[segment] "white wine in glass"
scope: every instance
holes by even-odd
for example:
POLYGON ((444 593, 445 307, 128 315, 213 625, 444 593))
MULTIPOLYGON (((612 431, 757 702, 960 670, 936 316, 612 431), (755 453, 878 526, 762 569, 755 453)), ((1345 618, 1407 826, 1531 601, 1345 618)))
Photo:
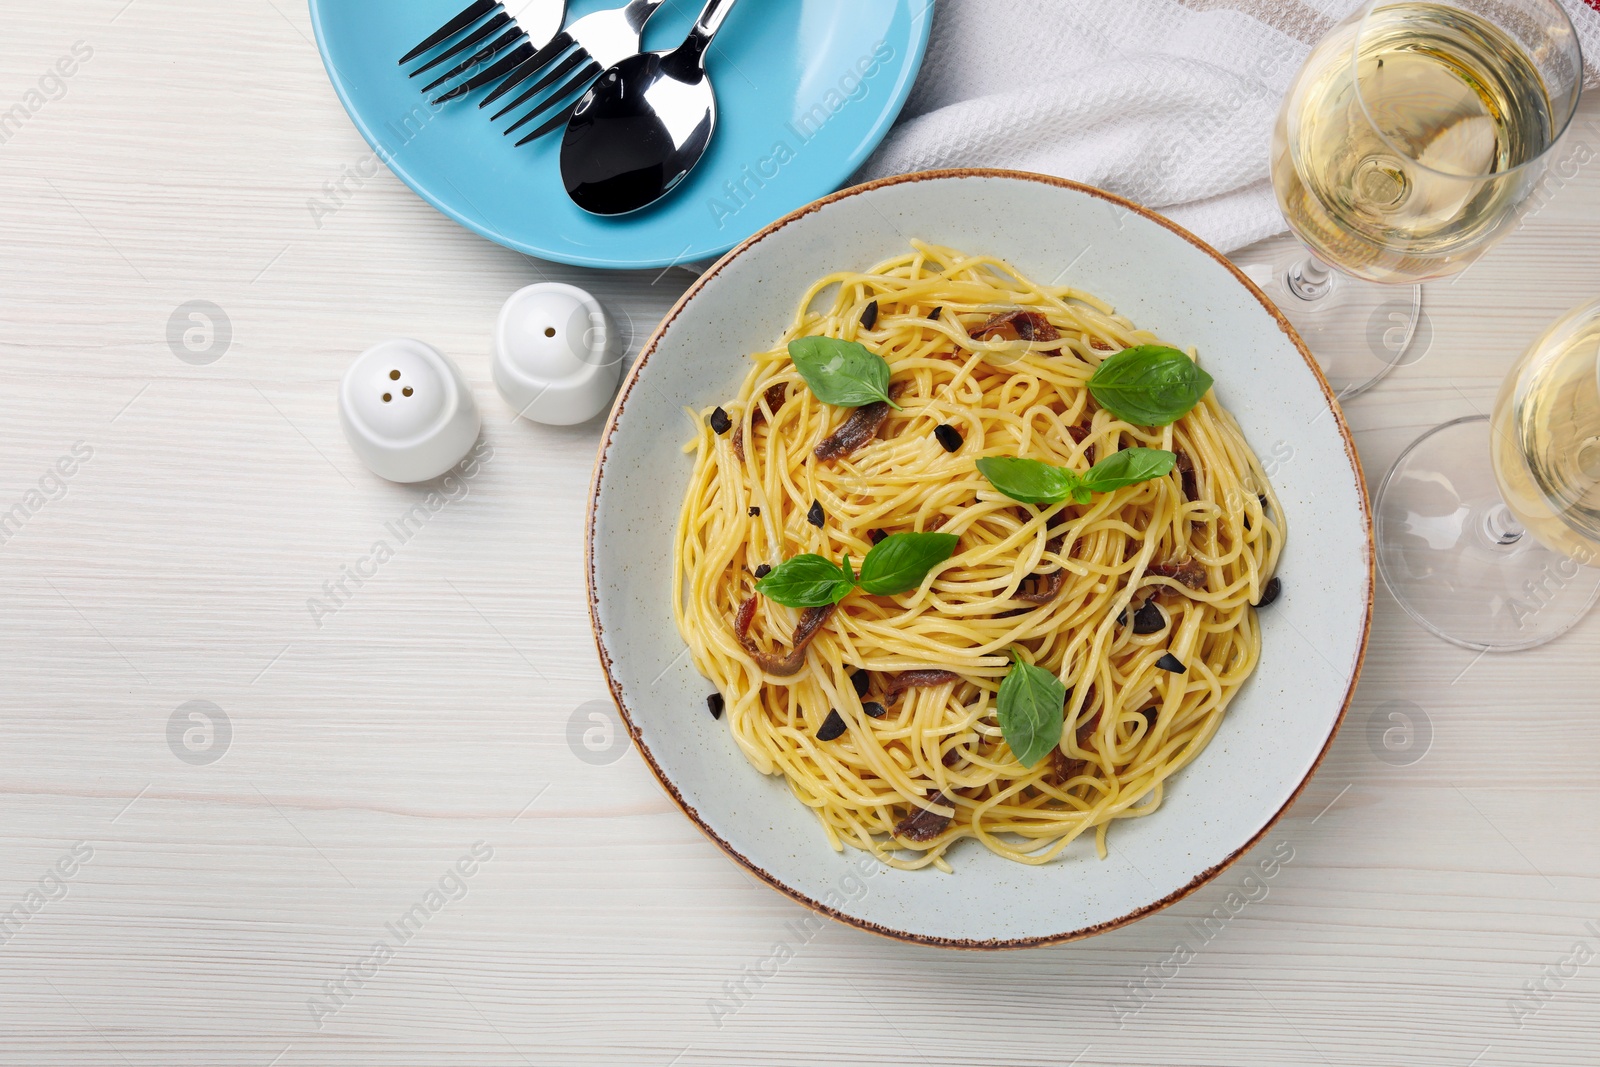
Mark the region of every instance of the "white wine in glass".
POLYGON ((1382 282, 1422 280, 1455 272, 1486 248, 1526 199, 1521 165, 1542 155, 1556 134, 1547 89, 1533 61, 1509 35, 1475 13, 1438 3, 1401 3, 1375 8, 1364 22, 1332 35, 1330 61, 1297 86, 1297 122, 1274 163, 1279 202, 1289 224, 1320 258, 1351 275, 1382 282))
POLYGON ((1600 561, 1600 306, 1600 302, 1581 307, 1560 320, 1539 339, 1512 371, 1493 412, 1492 456, 1503 499, 1514 518, 1545 546, 1588 566, 1600 561))
POLYGON ((1385 375, 1405 350, 1373 344, 1375 322, 1387 337, 1399 326, 1408 342, 1421 310, 1419 281, 1460 272, 1518 222, 1553 146, 1570 122, 1582 83, 1582 62, 1574 30, 1557 0, 1438 0, 1434 3, 1373 0, 1318 42, 1287 93, 1275 131, 1271 172, 1280 208, 1305 249, 1285 256, 1274 272, 1272 295, 1309 342, 1341 396, 1353 395, 1385 375))
POLYGON ((1409 447, 1382 482, 1375 507, 1380 569, 1389 588, 1412 617, 1439 636, 1473 649, 1514 650, 1541 644, 1566 631, 1589 611, 1600 588, 1600 299, 1571 311, 1535 340, 1509 373, 1490 420, 1481 416, 1457 420, 1433 430, 1409 447))

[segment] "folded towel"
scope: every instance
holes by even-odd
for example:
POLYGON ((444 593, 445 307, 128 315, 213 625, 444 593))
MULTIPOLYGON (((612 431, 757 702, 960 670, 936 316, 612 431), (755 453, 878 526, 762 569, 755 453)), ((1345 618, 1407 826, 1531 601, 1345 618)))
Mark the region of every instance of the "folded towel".
MULTIPOLYGON (((1347 0, 936 0, 928 54, 912 94, 895 128, 858 174, 858 180, 939 167, 1004 167, 1046 173, 1097 185, 1160 211, 1226 252, 1285 229, 1267 177, 1271 134, 1280 100, 1314 42, 1360 4, 1347 0)), ((1578 27, 1593 85, 1600 51, 1600 0, 1563 0, 1578 27)))

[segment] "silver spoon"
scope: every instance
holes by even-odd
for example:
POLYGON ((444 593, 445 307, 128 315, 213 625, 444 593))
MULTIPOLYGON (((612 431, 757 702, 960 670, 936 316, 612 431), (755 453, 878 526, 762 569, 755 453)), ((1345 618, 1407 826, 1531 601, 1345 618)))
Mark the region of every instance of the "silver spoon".
POLYGON ((580 208, 598 215, 620 215, 647 207, 679 185, 703 155, 716 124, 716 98, 704 67, 705 52, 736 0, 707 0, 694 26, 682 44, 671 51, 638 53, 609 68, 581 98, 564 133, 560 158, 562 179, 570 197, 580 208))

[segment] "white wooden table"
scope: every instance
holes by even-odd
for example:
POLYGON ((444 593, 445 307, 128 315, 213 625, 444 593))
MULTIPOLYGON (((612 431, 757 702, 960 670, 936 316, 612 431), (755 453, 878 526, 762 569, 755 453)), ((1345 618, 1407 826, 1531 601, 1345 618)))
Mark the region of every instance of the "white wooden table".
MULTIPOLYGON (((1258 851, 1293 857, 1235 916, 1245 865, 1161 915, 1084 943, 1017 954, 959 955, 893 943, 833 924, 796 936, 803 910, 740 873, 671 806, 635 753, 569 743, 569 722, 605 694, 582 603, 581 522, 599 423, 561 430, 514 422, 488 382, 488 331, 503 296, 536 278, 577 280, 645 333, 692 277, 682 270, 605 275, 529 261, 456 228, 380 169, 334 99, 296 0, 82 0, 58 5, 2 0, 0 113, 21 100, 82 40, 77 64, 0 147, 0 513, 22 504, 0 556, 0 1065, 793 1064, 1311 1065, 1481 1067, 1600 1063, 1599 617, 1541 650, 1480 659, 1424 634, 1381 591, 1370 656, 1350 719, 1322 773, 1258 851), (423 337, 456 357, 476 384, 493 460, 319 627, 308 609, 419 495, 370 476, 344 444, 334 414, 335 381, 361 348, 397 332, 423 337), (1369 725, 1392 700, 1414 703, 1432 742, 1402 759, 1369 742, 1369 725), (169 342, 169 317, 193 300, 215 303, 217 330, 169 342)), ((1348 410, 1373 481, 1415 435, 1443 419, 1487 409, 1508 364, 1549 319, 1594 292, 1600 263, 1600 162, 1586 162, 1514 236, 1458 281, 1428 287, 1431 350, 1348 410)), ((1585 108, 1574 142, 1600 152, 1600 101, 1585 108)))

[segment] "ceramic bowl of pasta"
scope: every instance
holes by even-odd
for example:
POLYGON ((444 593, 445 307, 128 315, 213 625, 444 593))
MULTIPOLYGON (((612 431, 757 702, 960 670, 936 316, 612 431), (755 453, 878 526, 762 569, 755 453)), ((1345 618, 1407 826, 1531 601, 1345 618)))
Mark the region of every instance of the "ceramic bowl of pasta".
POLYGON ((1370 625, 1373 553, 1364 485, 1343 417, 1303 346, 1259 291, 1218 254, 1166 220, 1101 191, 1036 175, 946 170, 851 188, 774 224, 725 257, 692 287, 645 346, 612 412, 598 461, 588 537, 591 612, 603 666, 640 754, 685 814, 737 863, 806 906, 876 933, 951 947, 1015 947, 1071 940, 1125 923, 1182 898, 1249 850, 1296 797, 1332 741, 1356 683, 1370 625))

